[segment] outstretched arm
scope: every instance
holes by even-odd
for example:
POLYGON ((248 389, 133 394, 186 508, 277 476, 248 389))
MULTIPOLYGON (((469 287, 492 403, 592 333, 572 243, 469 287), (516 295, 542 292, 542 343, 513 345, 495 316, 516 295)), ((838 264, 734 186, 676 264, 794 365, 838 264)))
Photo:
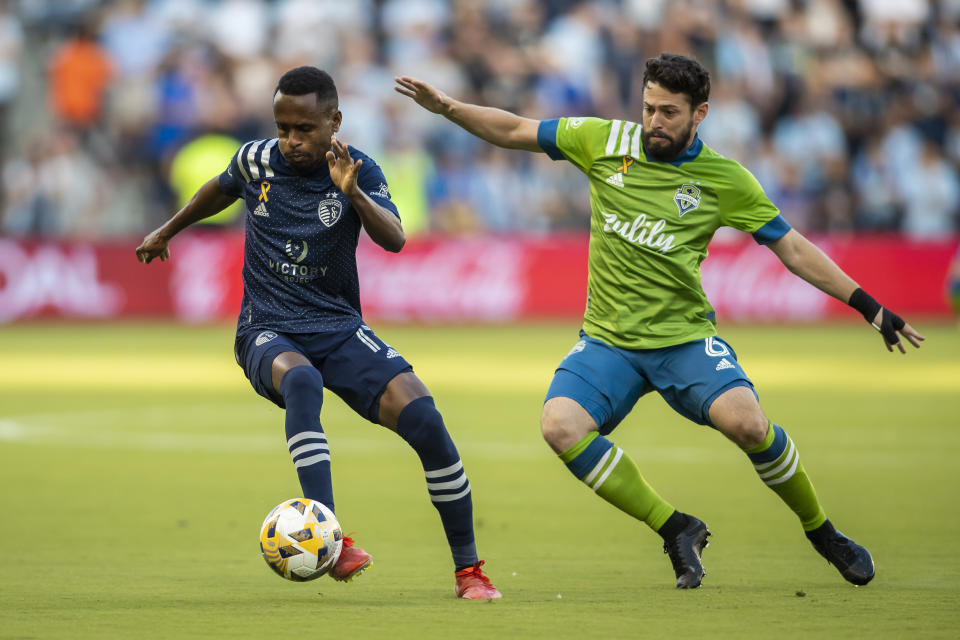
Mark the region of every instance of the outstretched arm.
POLYGON ((233 203, 236 198, 225 193, 221 190, 218 177, 214 177, 202 186, 185 206, 163 225, 146 236, 141 244, 136 250, 137 260, 148 265, 153 259, 158 257, 163 261, 169 258, 170 254, 168 245, 173 236, 192 224, 202 219, 215 215, 233 203))
POLYGON ((460 102, 454 99, 427 83, 407 76, 394 78, 397 84, 394 88, 397 92, 412 99, 421 106, 430 111, 441 115, 478 137, 500 147, 538 152, 543 152, 537 141, 539 121, 527 118, 499 109, 460 102))
POLYGON ((919 341, 926 339, 893 312, 883 307, 865 292, 824 253, 800 233, 792 229, 768 246, 790 271, 824 292, 860 311, 868 322, 882 334, 887 349, 892 352, 895 345, 902 353, 907 353, 897 333, 904 336, 915 347, 919 348, 919 341))

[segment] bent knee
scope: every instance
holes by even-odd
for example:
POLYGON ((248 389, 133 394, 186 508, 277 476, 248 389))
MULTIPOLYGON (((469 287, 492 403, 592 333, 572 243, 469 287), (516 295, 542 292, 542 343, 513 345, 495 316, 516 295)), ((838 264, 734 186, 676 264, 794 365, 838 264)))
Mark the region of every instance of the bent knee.
POLYGON ((745 449, 753 448, 763 442, 767 435, 770 425, 769 421, 762 412, 755 412, 738 420, 725 431, 726 435, 737 444, 740 448, 745 449))
POLYGON ((300 365, 292 368, 285 372, 281 380, 280 391, 286 394, 295 394, 305 392, 317 392, 322 394, 323 388, 323 377, 317 369, 309 365, 300 365))
POLYGON ((596 430, 596 426, 585 410, 577 405, 576 406, 584 415, 580 416, 568 407, 549 402, 544 407, 540 418, 541 435, 556 453, 561 453, 567 450, 582 439, 592 430, 596 430))

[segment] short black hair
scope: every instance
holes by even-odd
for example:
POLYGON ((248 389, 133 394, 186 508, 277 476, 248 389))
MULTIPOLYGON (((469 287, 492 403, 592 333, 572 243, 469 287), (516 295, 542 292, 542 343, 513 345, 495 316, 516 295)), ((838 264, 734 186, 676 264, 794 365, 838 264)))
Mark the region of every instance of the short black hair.
POLYGON ((646 59, 643 80, 644 87, 650 82, 654 82, 671 92, 686 94, 690 99, 693 108, 709 100, 710 86, 710 74, 699 62, 692 58, 680 55, 667 53, 662 53, 659 57, 646 59))
POLYGON ((281 92, 287 95, 301 96, 315 93, 319 104, 329 102, 335 110, 338 105, 338 94, 332 77, 326 72, 318 68, 310 66, 302 66, 290 70, 283 74, 278 83, 274 93, 281 92))

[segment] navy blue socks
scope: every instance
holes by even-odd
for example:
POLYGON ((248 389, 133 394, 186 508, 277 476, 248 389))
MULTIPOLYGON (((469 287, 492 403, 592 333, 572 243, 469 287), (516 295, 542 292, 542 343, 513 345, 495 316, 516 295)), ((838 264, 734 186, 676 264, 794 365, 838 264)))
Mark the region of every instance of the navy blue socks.
POLYGON ((283 396, 286 408, 285 424, 288 448, 297 471, 304 497, 321 502, 333 511, 334 505, 331 476, 329 448, 319 419, 323 398, 323 378, 316 368, 306 365, 292 367, 283 377, 280 390, 283 396))
POLYGON ((477 561, 477 556, 473 525, 473 510, 470 486, 456 448, 446 429, 432 397, 426 396, 412 401, 401 412, 398 418, 397 433, 416 451, 424 468, 429 495, 440 516, 451 549, 456 571, 474 565, 477 561))

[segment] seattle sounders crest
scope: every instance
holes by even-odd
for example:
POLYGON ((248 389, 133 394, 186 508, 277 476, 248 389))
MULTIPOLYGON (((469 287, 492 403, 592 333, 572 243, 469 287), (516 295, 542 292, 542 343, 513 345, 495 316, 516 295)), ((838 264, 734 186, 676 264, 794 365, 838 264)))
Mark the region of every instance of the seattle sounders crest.
POLYGON ((674 201, 678 208, 678 212, 680 217, 698 208, 700 204, 701 192, 697 185, 686 183, 677 189, 674 197, 674 201))

